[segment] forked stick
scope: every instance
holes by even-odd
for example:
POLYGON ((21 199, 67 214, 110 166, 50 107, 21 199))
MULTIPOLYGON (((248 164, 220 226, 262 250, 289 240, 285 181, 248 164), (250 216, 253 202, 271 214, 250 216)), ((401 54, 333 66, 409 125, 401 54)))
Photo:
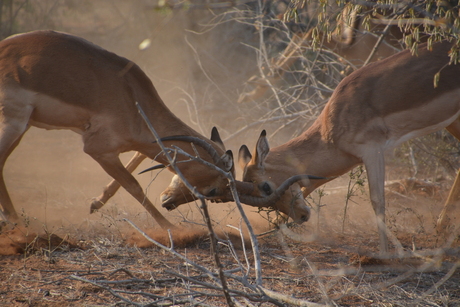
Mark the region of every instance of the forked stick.
MULTIPOLYGON (((169 153, 162 143, 159 136, 149 121, 147 117, 138 103, 135 103, 141 115, 152 133, 167 159, 170 165, 174 170, 181 180, 185 185, 194 195, 196 197, 200 199, 202 205, 201 207, 203 211, 205 216, 210 238, 215 261, 219 271, 219 276, 221 281, 222 289, 228 305, 231 307, 236 306, 228 291, 228 287, 225 276, 223 272, 223 267, 220 260, 217 250, 217 237, 212 227, 211 221, 205 200, 204 196, 196 190, 196 188, 191 186, 184 177, 177 166, 174 159, 169 155, 169 153)), ((217 165, 215 168, 218 169, 217 165)), ((230 176, 231 179, 231 173, 230 176)))

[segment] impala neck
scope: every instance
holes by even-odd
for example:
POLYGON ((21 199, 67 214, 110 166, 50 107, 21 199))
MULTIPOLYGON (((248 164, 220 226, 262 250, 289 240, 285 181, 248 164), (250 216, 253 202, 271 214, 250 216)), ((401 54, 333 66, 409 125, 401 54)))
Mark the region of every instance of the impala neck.
POLYGON ((326 180, 312 180, 308 186, 302 185, 311 192, 319 186, 350 170, 362 162, 358 159, 342 151, 334 144, 332 140, 326 138, 322 132, 326 124, 322 119, 323 113, 308 130, 301 135, 280 146, 271 149, 266 161, 265 169, 270 173, 277 167, 276 173, 280 175, 278 180, 284 180, 292 176, 299 174, 305 174, 326 177, 330 178, 326 180))
MULTIPOLYGON (((172 113, 164 103, 150 80, 145 74, 137 65, 133 65, 124 77, 128 79, 134 79, 129 84, 137 87, 132 90, 134 100, 138 102, 140 106, 145 113, 151 124, 160 137, 183 135, 197 137, 209 143, 222 155, 224 152, 218 145, 200 134, 188 126, 181 120, 172 113)), ((155 160, 160 163, 167 164, 167 161, 164 155, 159 155, 161 151, 160 147, 155 142, 155 138, 150 130, 136 110, 135 116, 139 118, 137 121, 140 125, 138 128, 140 131, 136 150, 155 160)), ((190 154, 194 156, 196 155, 192 147, 187 142, 177 141, 165 142, 165 146, 169 147, 173 144, 190 154)), ((205 150, 197 146, 197 149, 201 157, 211 162, 205 150)))
MULTIPOLYGON (((218 145, 192 129, 173 114, 169 112, 162 112, 165 116, 160 119, 157 117, 152 124, 160 137, 175 136, 191 136, 202 139, 213 146, 220 155, 224 155, 224 152, 218 145), (169 128, 166 130, 163 128, 165 127, 169 128)), ((208 162, 212 162, 212 160, 204 149, 199 146, 192 147, 189 142, 181 141, 164 141, 163 146, 171 148, 175 145, 192 156, 197 156, 195 150, 198 151, 199 156, 208 162)), ((147 143, 143 142, 139 144, 141 148, 138 150, 141 152, 160 163, 164 164, 168 164, 166 157, 161 152, 160 146, 155 142, 151 142, 147 143)), ((148 130, 145 133, 149 134, 153 138, 151 131, 146 127, 144 128, 148 130)), ((179 155, 178 160, 189 159, 179 155)))

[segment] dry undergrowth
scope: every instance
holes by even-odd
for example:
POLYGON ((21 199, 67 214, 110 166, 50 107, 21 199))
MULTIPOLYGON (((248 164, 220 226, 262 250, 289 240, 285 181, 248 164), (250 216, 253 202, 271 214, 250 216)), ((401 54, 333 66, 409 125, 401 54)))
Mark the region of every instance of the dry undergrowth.
MULTIPOLYGON (((27 229, 17 228, 3 231, 2 237, 17 240, 23 235, 27 240, 16 255, 0 256, 0 306, 209 306, 227 306, 217 273, 207 229, 203 226, 189 225, 169 233, 156 229, 146 229, 147 234, 165 247, 161 248, 151 243, 139 232, 120 219, 111 227, 118 227, 120 235, 109 236, 107 232, 74 233, 64 240, 53 234, 38 237, 27 233, 27 229), (171 250, 171 238, 174 243, 171 250)), ((457 243, 444 250, 435 248, 437 239, 434 233, 419 234, 415 244, 413 235, 400 232, 397 236, 404 252, 384 259, 378 257, 377 248, 378 244, 375 232, 353 231, 343 234, 333 225, 329 232, 322 230, 311 243, 294 241, 289 234, 295 233, 307 237, 312 227, 292 227, 290 232, 276 231, 258 237, 262 272, 262 286, 257 288, 253 255, 248 238, 241 240, 239 230, 227 236, 225 232, 219 234, 219 255, 232 297, 243 306, 308 306, 309 302, 339 306, 457 306, 460 302, 460 274, 458 270, 460 250, 457 243), (264 295, 260 289, 267 289, 264 295)))

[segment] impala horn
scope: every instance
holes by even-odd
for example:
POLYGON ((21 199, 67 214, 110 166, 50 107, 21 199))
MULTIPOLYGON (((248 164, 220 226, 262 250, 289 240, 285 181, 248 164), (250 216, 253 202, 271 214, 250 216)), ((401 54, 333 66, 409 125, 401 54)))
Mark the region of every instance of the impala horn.
MULTIPOLYGON (((243 195, 257 199, 262 199, 264 198, 253 196, 251 196, 253 193, 256 186, 254 183, 250 182, 244 182, 236 180, 235 179, 235 183, 236 189, 240 199, 241 199, 242 195, 243 195)), ((206 197, 206 200, 207 199, 214 203, 221 203, 230 202, 234 201, 234 199, 231 193, 232 192, 230 192, 225 195, 218 196, 214 197, 206 197)))
POLYGON ((138 173, 139 175, 149 171, 157 170, 158 169, 162 169, 166 168, 166 166, 162 164, 158 164, 160 165, 156 165, 146 169, 138 173))
POLYGON ((200 138, 192 136, 180 135, 172 136, 164 137, 160 139, 162 142, 167 141, 182 141, 192 143, 198 145, 204 149, 211 157, 215 165, 220 168, 227 172, 231 170, 233 166, 233 161, 231 151, 227 151, 221 158, 214 147, 206 141, 200 138))

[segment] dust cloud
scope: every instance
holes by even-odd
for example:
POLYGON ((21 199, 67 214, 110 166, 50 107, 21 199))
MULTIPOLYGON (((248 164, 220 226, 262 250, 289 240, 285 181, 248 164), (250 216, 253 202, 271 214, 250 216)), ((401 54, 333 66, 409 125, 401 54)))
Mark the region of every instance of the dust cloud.
MULTIPOLYGON (((155 9, 156 1, 61 1, 30 1, 30 5, 39 6, 46 14, 40 19, 21 11, 19 15, 21 32, 42 29, 52 29, 66 32, 86 38, 100 46, 136 62, 152 80, 160 95, 172 112, 199 132, 209 137, 212 126, 217 126, 223 138, 230 136, 252 120, 258 112, 258 107, 237 106, 238 95, 247 79, 257 71, 256 55, 253 48, 258 42, 258 37, 248 25, 223 19, 218 24, 215 14, 205 10, 176 10, 168 12, 155 9), (145 50, 139 50, 139 44, 147 38, 152 44, 145 50), (213 24, 207 28, 203 24, 213 24)), ((98 164, 83 152, 80 136, 68 131, 48 131, 31 128, 8 160, 4 171, 6 183, 16 208, 25 224, 35 231, 44 231, 61 234, 71 233, 84 239, 107 235, 118 236, 132 243, 136 240, 131 228, 121 221, 125 218, 130 219, 144 229, 156 229, 153 220, 134 199, 122 189, 97 213, 89 215, 90 199, 99 195, 111 179, 98 164)), ((311 221, 298 229, 306 233, 341 233, 343 224, 350 234, 376 232, 373 213, 366 192, 357 195, 349 202, 348 211, 344 212, 346 190, 327 190, 336 186, 347 187, 348 180, 345 176, 328 185, 326 191, 327 196, 321 199, 319 214, 315 208, 317 200, 312 201, 313 212, 311 221)), ((159 203, 159 194, 168 184, 172 175, 165 170, 157 177, 153 174, 135 175, 147 192, 148 197, 167 218, 194 233, 191 229, 194 223, 203 224, 203 219, 195 203, 187 204, 171 212, 164 210, 159 203)), ((228 223, 239 228, 242 221, 234 204, 210 204, 211 215, 222 232, 229 232, 228 223)), ((243 142, 252 147, 259 132, 263 127, 256 127, 226 142, 226 147, 236 153, 243 142)), ((257 232, 262 232, 270 227, 256 209, 244 206, 257 232)), ((399 212, 399 198, 393 210, 390 202, 390 220, 394 217, 395 221, 403 215, 409 219, 418 221, 417 213, 399 212)), ((424 212, 426 223, 431 224, 434 214, 424 212)), ((442 204, 436 203, 428 208, 439 213, 442 204)), ((144 161, 138 170, 151 166, 151 161, 144 161)), ((122 158, 125 163, 133 153, 125 153, 122 158)), ((417 211, 417 199, 410 200, 417 211)), ((410 231, 419 232, 422 226, 417 226, 410 231)), ((199 225, 196 233, 201 236, 202 231, 199 225)))
MULTIPOLYGON (((89 209, 92 198, 99 195, 105 185, 109 183, 111 179, 94 160, 82 151, 82 142, 79 135, 68 131, 48 131, 32 128, 24 137, 22 141, 10 157, 4 171, 9 191, 16 209, 24 222, 34 231, 45 230, 51 232, 62 233, 72 227, 76 229, 85 229, 93 233, 98 224, 104 227, 106 223, 116 225, 121 228, 121 219, 128 218, 148 228, 155 228, 155 223, 136 200, 124 190, 120 189, 98 213, 90 214, 89 209), (101 217, 107 222, 100 222, 101 217)), ((183 221, 198 222, 203 221, 197 203, 186 204, 171 212, 167 212, 159 203, 159 195, 167 186, 172 176, 167 170, 160 173, 144 174, 135 176, 146 190, 147 195, 166 217, 175 223, 183 221)), ((235 222, 240 223, 234 204, 209 204, 213 219, 224 225, 235 222)), ((138 171, 151 166, 152 161, 144 161, 138 169, 138 171)), ((126 163, 132 154, 128 152, 121 157, 126 163)), ((249 207, 248 213, 257 219, 257 214, 249 207)))
MULTIPOLYGON (((111 51, 135 61, 151 78, 161 97, 175 114, 205 136, 219 120, 218 115, 214 122, 212 112, 208 112, 205 120, 200 117, 201 109, 212 110, 213 106, 206 106, 204 101, 196 101, 202 98, 207 86, 203 81, 194 54, 202 48, 215 52, 208 47, 214 44, 186 31, 196 29, 200 22, 209 19, 211 15, 205 12, 186 12, 181 10, 164 14, 155 9, 156 1, 85 1, 58 3, 51 1, 31 1, 30 5, 39 8, 45 15, 38 18, 25 11, 19 11, 21 32, 43 29, 62 31, 83 37, 111 51), (139 44, 146 39, 151 39, 151 46, 145 50, 139 50, 139 44), (36 22, 42 17, 42 22, 36 22)), ((48 131, 31 128, 7 161, 4 172, 6 183, 16 209, 24 223, 36 232, 45 229, 52 232, 71 231, 78 233, 77 229, 94 230, 99 223, 102 228, 115 223, 121 218, 132 218, 146 227, 155 227, 140 204, 122 189, 98 213, 90 215, 89 208, 92 198, 98 196, 111 179, 98 164, 83 152, 80 136, 69 131, 48 131)), ((192 213, 194 204, 181 207, 181 211, 168 212, 159 205, 159 194, 168 184, 172 176, 169 172, 165 171, 157 176, 153 174, 135 175, 147 192, 148 198, 171 220, 182 220, 196 217, 197 213, 192 213)), ((144 161, 139 170, 151 166, 152 161, 144 161)), ((125 163, 133 153, 126 153, 121 157, 125 163)), ((220 125, 221 130, 225 135, 227 127, 220 125)), ((216 210, 220 214, 229 210, 216 210)))

